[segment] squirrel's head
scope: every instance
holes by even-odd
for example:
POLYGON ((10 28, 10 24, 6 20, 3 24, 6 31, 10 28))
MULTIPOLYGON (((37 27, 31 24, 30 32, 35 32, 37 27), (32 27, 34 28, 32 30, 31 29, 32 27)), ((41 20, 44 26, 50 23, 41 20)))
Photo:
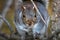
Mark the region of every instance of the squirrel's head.
POLYGON ((36 10, 33 5, 34 4, 29 3, 27 4, 22 5, 22 20, 25 25, 30 26, 34 25, 36 22, 37 18, 37 14, 36 10))

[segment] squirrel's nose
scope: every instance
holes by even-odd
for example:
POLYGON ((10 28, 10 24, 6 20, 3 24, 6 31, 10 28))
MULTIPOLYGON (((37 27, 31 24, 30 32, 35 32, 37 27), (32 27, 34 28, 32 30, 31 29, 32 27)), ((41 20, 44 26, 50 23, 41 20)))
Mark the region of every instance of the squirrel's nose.
POLYGON ((33 23, 33 21, 31 20, 27 20, 27 23, 30 27, 33 23))

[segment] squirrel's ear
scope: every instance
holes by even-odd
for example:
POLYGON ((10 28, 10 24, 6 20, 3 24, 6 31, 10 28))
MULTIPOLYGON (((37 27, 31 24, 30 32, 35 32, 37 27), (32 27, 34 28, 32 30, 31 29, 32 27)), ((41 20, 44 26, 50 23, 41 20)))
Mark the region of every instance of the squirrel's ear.
POLYGON ((35 7, 34 6, 33 9, 35 13, 36 11, 35 7))
POLYGON ((21 7, 22 11, 23 11, 27 8, 24 6, 21 7))

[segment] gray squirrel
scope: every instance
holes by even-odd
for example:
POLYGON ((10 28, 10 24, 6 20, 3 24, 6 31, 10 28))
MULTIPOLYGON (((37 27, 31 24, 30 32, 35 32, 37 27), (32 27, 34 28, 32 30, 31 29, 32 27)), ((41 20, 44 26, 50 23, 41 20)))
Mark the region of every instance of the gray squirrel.
POLYGON ((47 24, 47 27, 41 19, 39 15, 36 11, 36 10, 33 5, 32 3, 27 1, 26 3, 26 1, 18 7, 15 12, 15 17, 14 21, 15 21, 16 28, 18 32, 21 36, 21 40, 25 40, 26 32, 29 33, 30 29, 32 29, 32 32, 34 33, 32 33, 35 40, 36 35, 39 34, 41 34, 39 37, 42 35, 44 35, 48 27, 49 22, 50 18, 46 9, 41 3, 37 2, 35 2, 37 6, 43 17, 47 24), (38 34, 36 34, 36 33, 37 33, 38 34))

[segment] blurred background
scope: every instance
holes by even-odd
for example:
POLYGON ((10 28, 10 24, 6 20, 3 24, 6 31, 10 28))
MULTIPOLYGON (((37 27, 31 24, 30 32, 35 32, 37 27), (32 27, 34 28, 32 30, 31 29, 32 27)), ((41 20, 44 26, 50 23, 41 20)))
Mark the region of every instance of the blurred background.
MULTIPOLYGON (((13 1, 13 2, 10 7, 8 11, 6 13, 5 17, 12 26, 13 29, 15 29, 15 27, 13 23, 14 19, 13 21, 14 17, 14 0, 13 1)), ((7 0, 0 0, 0 13, 1 15, 6 5, 7 0)), ((6 34, 10 34, 10 32, 6 24, 7 23, 2 22, 1 26, 3 26, 1 28, 3 32, 8 33, 6 34)))

